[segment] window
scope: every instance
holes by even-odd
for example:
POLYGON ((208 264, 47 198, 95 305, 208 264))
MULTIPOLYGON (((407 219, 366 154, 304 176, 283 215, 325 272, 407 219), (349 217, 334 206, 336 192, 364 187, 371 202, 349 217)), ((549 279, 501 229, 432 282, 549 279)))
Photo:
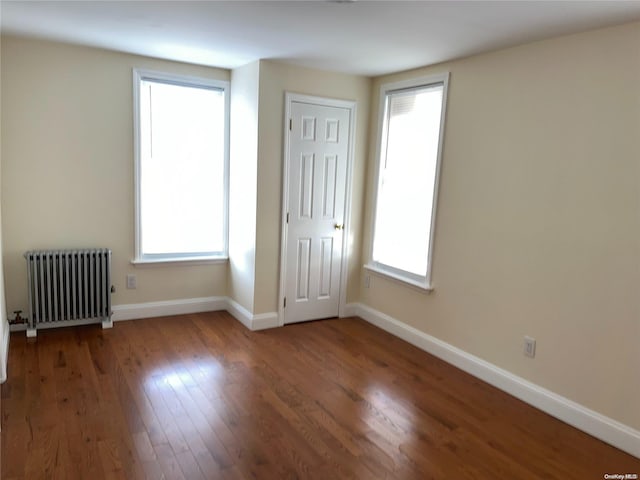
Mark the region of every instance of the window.
POLYGON ((448 79, 448 74, 383 85, 381 90, 377 190, 376 194, 372 246, 367 268, 414 285, 427 289, 431 288, 431 262, 439 169, 441 154, 448 79))
POLYGON ((229 99, 227 82, 171 75, 134 69, 134 84, 136 188, 136 262, 152 262, 213 259, 222 259, 227 257, 227 236, 229 99))

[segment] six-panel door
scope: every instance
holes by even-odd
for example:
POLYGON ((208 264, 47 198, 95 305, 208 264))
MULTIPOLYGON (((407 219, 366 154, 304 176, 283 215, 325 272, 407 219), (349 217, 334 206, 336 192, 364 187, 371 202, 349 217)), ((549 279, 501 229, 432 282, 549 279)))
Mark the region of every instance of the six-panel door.
POLYGON ((291 123, 289 149, 289 201, 285 293, 286 300, 285 323, 338 316, 344 223, 346 180, 349 132, 349 109, 296 102, 291 103, 291 123))

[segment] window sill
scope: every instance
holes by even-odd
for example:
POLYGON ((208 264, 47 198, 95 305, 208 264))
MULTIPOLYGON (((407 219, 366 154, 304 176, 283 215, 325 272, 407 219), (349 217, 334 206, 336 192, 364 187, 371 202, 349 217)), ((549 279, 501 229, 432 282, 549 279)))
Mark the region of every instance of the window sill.
POLYGON ((407 278, 380 268, 374 265, 369 264, 365 264, 364 267, 367 270, 373 273, 381 276, 406 285, 424 292, 430 292, 434 290, 434 288, 432 284, 425 283, 415 280, 407 278))
POLYGON ((228 262, 228 257, 208 257, 186 258, 177 257, 173 258, 145 259, 135 259, 131 260, 131 264, 138 266, 163 266, 182 265, 186 266, 197 265, 224 264, 228 262))

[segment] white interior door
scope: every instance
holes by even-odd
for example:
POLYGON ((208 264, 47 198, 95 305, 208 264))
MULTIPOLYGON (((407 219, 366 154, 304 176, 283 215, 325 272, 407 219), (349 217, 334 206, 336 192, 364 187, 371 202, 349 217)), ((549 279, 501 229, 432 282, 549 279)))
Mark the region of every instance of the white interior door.
POLYGON ((338 316, 340 300, 341 276, 343 249, 347 168, 349 147, 350 109, 293 101, 290 105, 290 119, 288 145, 288 196, 285 235, 286 248, 284 272, 284 323, 290 323, 338 316))

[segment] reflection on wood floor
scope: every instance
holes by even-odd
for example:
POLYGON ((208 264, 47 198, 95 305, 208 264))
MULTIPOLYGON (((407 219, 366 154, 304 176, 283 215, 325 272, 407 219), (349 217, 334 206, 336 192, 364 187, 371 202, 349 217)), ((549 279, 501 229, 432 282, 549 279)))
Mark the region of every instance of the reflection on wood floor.
POLYGON ((423 479, 602 479, 605 473, 640 473, 640 461, 552 418, 357 318, 321 321, 252 333, 224 311, 117 323, 111 331, 92 326, 40 331, 36 342, 26 340, 23 333, 11 335, 8 380, 2 387, 2 478, 11 479, 59 478, 64 479, 284 479, 288 478, 423 479))

